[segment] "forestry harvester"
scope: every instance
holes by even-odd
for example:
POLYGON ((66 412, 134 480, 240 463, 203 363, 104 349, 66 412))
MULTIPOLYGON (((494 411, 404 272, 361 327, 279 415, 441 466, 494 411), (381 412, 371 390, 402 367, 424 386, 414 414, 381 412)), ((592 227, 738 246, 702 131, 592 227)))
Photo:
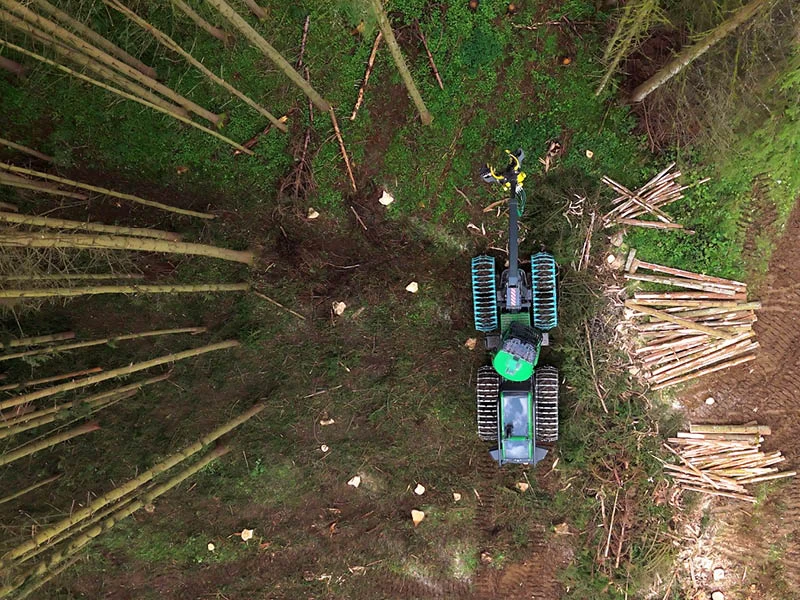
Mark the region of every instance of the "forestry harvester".
POLYGON ((501 465, 508 463, 535 464, 547 454, 546 444, 552 444, 558 440, 558 398, 559 376, 555 366, 538 364, 542 346, 549 345, 549 331, 557 326, 556 264, 553 256, 546 252, 538 252, 531 257, 531 271, 530 275, 518 265, 519 230, 518 221, 524 210, 526 196, 523 186, 525 173, 521 171, 525 153, 520 149, 512 153, 507 151, 509 166, 500 174, 488 165, 481 170, 481 177, 486 183, 500 184, 509 194, 508 206, 510 219, 508 250, 509 265, 498 277, 495 259, 487 254, 472 258, 472 287, 475 328, 485 334, 485 345, 491 356, 491 364, 479 368, 477 376, 477 420, 479 437, 496 445, 489 454, 501 465))

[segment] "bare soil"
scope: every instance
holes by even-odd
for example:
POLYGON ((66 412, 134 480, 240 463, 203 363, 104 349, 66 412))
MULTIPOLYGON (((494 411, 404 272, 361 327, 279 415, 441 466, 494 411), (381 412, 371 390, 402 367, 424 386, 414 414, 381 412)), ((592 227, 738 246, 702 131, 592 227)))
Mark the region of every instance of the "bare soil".
MULTIPOLYGON (((689 419, 695 422, 724 423, 743 423, 754 420, 771 427, 773 434, 765 439, 765 451, 780 450, 787 458, 786 469, 800 468, 800 448, 797 444, 800 428, 800 285, 800 206, 796 205, 770 262, 768 274, 758 299, 763 303, 755 328, 761 346, 757 360, 742 368, 728 371, 693 388, 685 399, 689 419), (714 404, 705 403, 708 398, 714 398, 714 404)), ((734 502, 719 502, 725 513, 724 526, 720 532, 719 552, 732 562, 743 566, 743 577, 731 587, 735 598, 795 598, 794 591, 800 589, 800 506, 800 480, 796 477, 770 487, 762 504, 754 508, 734 502)))

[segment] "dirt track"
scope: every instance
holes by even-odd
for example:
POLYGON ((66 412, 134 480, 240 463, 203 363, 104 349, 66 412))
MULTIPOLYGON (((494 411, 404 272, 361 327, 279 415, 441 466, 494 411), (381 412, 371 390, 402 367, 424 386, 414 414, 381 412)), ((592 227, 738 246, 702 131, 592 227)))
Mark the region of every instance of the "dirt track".
MULTIPOLYGON (((694 388, 686 399, 690 419, 696 422, 742 423, 753 419, 772 428, 772 435, 765 440, 766 451, 780 450, 787 456, 788 468, 797 470, 800 466, 800 448, 797 443, 800 428, 800 203, 795 208, 770 262, 769 272, 759 298, 763 304, 755 328, 761 348, 757 360, 744 369, 728 371, 716 378, 694 388), (704 401, 711 396, 716 400, 709 406, 704 401)), ((742 512, 729 522, 740 531, 722 531, 726 542, 721 549, 733 560, 740 562, 748 556, 753 580, 760 572, 769 571, 770 575, 760 582, 768 598, 778 597, 771 592, 784 586, 796 590, 800 589, 800 546, 796 543, 800 536, 800 478, 793 478, 772 492, 755 516, 742 512), (769 561, 780 566, 777 573, 767 565, 769 561)))

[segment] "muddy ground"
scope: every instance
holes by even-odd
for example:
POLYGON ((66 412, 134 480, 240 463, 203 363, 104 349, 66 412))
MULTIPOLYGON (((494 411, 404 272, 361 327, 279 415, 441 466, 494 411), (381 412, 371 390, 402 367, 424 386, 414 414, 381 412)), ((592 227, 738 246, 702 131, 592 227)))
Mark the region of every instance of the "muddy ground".
MULTIPOLYGON (((780 450, 787 458, 786 469, 800 468, 800 448, 797 443, 800 433, 800 288, 800 206, 796 205, 770 262, 768 274, 757 299, 763 303, 755 328, 760 346, 757 359, 743 367, 730 370, 693 388, 685 399, 689 419, 694 422, 727 423, 743 423, 755 420, 772 428, 772 435, 766 438, 764 447, 767 452, 780 450), (713 405, 706 402, 707 398, 714 398, 713 405)), ((729 598, 795 598, 800 587, 800 503, 800 479, 791 477, 788 481, 771 486, 763 502, 754 508, 734 501, 715 501, 719 524, 714 550, 736 570, 719 585, 730 592, 729 598)))

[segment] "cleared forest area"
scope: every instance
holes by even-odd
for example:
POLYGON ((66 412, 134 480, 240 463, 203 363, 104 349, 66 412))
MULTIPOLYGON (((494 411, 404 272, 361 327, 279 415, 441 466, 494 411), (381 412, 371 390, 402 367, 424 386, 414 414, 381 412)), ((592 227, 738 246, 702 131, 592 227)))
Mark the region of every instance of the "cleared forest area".
POLYGON ((714 519, 705 492, 726 508, 745 495, 761 511, 787 484, 766 471, 780 449, 795 469, 794 452, 772 446, 745 475, 730 474, 741 448, 755 453, 759 440, 693 439, 677 406, 685 388, 712 367, 723 382, 731 360, 761 361, 758 294, 771 283, 766 266, 799 194, 797 7, 790 1, 631 2, 619 7, 585 2, 362 0, 293 3, 245 0, 0 1, 0 524, 0 597, 83 598, 683 598, 723 591, 777 599, 795 575, 774 570, 774 557, 753 564, 738 586, 680 570, 686 525, 705 527, 714 519), (480 181, 479 168, 520 147, 527 151, 527 207, 519 229, 524 259, 545 248, 558 262, 559 321, 548 357, 561 371, 561 439, 540 465, 498 468, 475 433, 474 379, 485 352, 476 342, 470 295, 470 257, 482 252, 505 257, 508 213, 502 193, 480 181), (734 460, 722 467, 702 461, 719 440, 734 460))

